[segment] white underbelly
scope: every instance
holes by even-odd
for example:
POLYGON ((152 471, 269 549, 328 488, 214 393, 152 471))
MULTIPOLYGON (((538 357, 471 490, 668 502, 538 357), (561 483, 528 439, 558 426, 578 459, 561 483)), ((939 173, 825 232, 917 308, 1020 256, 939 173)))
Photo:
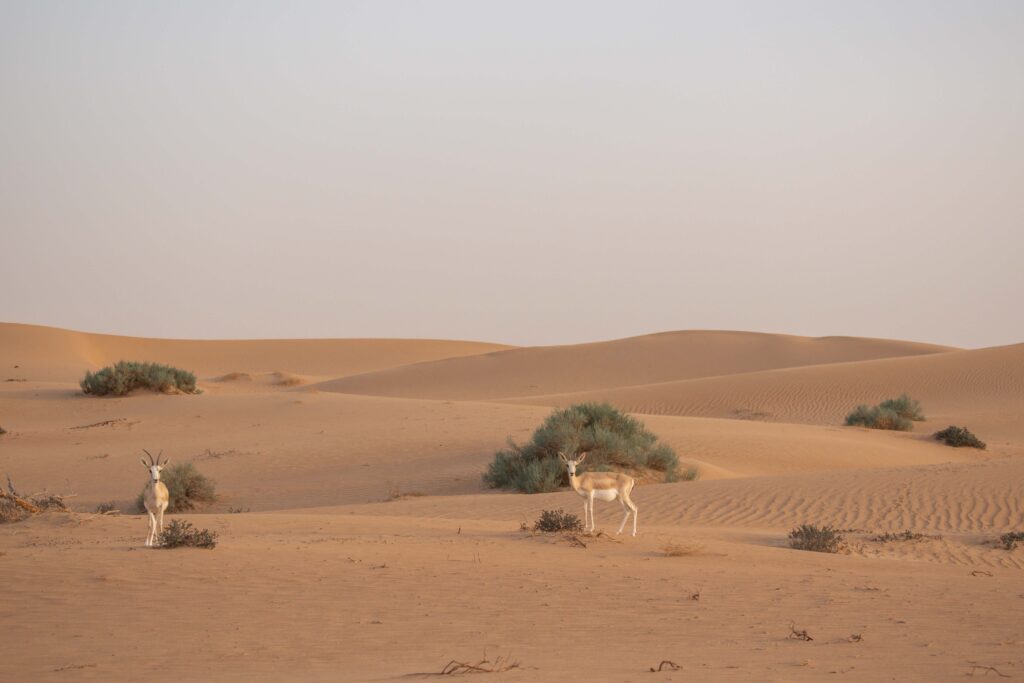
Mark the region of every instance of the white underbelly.
POLYGON ((613 501, 617 498, 618 494, 617 490, 611 489, 607 489, 603 490, 596 490, 594 493, 594 499, 602 501, 613 501))

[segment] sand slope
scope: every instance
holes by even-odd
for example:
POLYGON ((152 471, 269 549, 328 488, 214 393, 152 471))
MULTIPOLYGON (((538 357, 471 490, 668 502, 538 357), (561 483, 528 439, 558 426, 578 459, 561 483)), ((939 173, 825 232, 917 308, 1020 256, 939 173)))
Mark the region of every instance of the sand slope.
POLYGON ((814 338, 742 332, 688 331, 657 334, 600 343, 515 349, 474 356, 427 363, 326 382, 318 387, 327 391, 400 397, 460 400, 480 400, 590 390, 750 372, 767 369, 945 352, 949 347, 898 341, 841 337, 814 338))
POLYGON ((616 389, 541 397, 535 396, 524 401, 533 404, 562 405, 591 400, 606 400, 626 411, 638 413, 750 418, 819 424, 840 424, 844 416, 859 403, 873 404, 905 392, 922 402, 926 414, 933 423, 955 418, 985 425, 1003 436, 1024 435, 1017 417, 1024 413, 1024 344, 1009 346, 859 362, 795 368, 616 389))
POLYGON ((0 381, 9 377, 43 381, 79 381, 86 370, 94 370, 122 359, 166 363, 190 370, 202 379, 233 372, 263 372, 286 371, 300 375, 330 377, 367 372, 424 361, 510 348, 499 344, 457 341, 374 339, 236 340, 163 340, 85 333, 54 328, 0 322, 0 381))

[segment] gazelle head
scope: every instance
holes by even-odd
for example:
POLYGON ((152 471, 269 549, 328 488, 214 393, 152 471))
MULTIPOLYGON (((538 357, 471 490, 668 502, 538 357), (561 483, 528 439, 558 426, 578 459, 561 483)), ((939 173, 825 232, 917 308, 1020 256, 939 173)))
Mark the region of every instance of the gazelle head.
POLYGON ((153 457, 147 450, 143 449, 143 451, 149 458, 149 462, 147 463, 145 458, 140 459, 142 463, 150 472, 151 481, 156 482, 160 480, 160 474, 166 465, 170 462, 169 458, 161 463, 162 449, 154 461, 153 457))
POLYGON ((559 452, 560 459, 567 465, 569 476, 572 477, 576 475, 576 469, 579 464, 583 462, 587 455, 587 452, 580 454, 575 458, 571 459, 566 457, 565 453, 559 452))

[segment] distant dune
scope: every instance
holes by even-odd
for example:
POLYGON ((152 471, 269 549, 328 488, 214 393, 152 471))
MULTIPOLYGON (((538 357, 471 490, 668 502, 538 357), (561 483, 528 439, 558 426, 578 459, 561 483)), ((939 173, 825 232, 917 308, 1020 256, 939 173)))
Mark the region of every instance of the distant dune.
POLYGON ((922 402, 927 416, 933 419, 943 416, 973 417, 1004 430, 1009 427, 1024 436, 1024 426, 1015 419, 1024 409, 1024 344, 908 357, 773 370, 731 376, 688 380, 608 390, 532 397, 521 402, 556 406, 591 400, 608 401, 628 412, 662 415, 692 415, 818 424, 837 424, 857 403, 872 403, 906 392, 922 402))
POLYGON ((42 381, 77 381, 88 370, 94 370, 122 359, 165 363, 192 371, 202 378, 232 373, 285 371, 305 376, 326 377, 363 373, 414 363, 470 354, 477 354, 511 348, 500 344, 460 341, 381 339, 211 340, 165 340, 86 333, 55 328, 0 322, 0 375, 25 378, 42 381))
POLYGON ((319 389, 344 393, 456 400, 482 400, 586 391, 734 374, 789 367, 939 353, 952 350, 948 347, 910 342, 848 337, 815 338, 746 332, 686 331, 662 333, 607 342, 562 346, 520 348, 402 367, 320 383, 319 389))

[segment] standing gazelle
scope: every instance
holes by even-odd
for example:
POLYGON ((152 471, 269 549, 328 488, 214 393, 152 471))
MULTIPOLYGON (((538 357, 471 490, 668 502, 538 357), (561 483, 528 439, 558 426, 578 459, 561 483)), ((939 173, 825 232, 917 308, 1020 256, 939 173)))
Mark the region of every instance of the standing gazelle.
POLYGON ((142 457, 141 462, 150 471, 150 480, 143 491, 143 502, 150 519, 149 532, 145 545, 149 548, 153 546, 162 532, 164 512, 169 505, 169 493, 165 484, 160 481, 160 473, 169 462, 169 458, 161 464, 160 460, 162 449, 158 454, 155 461, 150 453, 143 448, 144 453, 149 457, 149 463, 142 457))
POLYGON ((633 536, 637 535, 637 508, 630 498, 630 494, 635 484, 635 480, 626 474, 613 472, 589 472, 576 476, 576 468, 587 456, 586 452, 579 455, 577 459, 568 459, 560 451, 559 456, 568 468, 569 480, 572 487, 580 496, 584 497, 584 527, 586 531, 593 531, 595 527, 593 507, 595 499, 610 502, 619 499, 625 513, 617 534, 621 533, 631 513, 633 514, 633 536))

